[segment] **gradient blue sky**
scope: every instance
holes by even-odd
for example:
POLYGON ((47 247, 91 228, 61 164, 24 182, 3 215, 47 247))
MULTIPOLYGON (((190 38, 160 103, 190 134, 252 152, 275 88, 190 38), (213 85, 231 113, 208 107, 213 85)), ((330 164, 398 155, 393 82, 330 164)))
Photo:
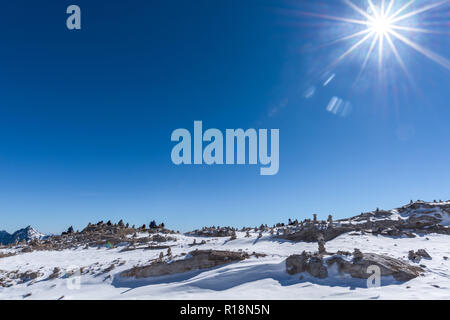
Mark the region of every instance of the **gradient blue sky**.
MULTIPOLYGON (((397 46, 415 83, 408 82, 392 55, 387 55, 381 81, 372 62, 357 86, 352 86, 360 67, 364 50, 357 51, 331 71, 325 68, 353 42, 322 46, 328 42, 352 30, 349 24, 322 20, 299 13, 303 11, 345 15, 355 15, 339 1, 213 0, 179 1, 170 0, 94 1, 29 1, 17 0, 0 3, 0 229, 12 231, 30 224, 45 233, 61 232, 71 225, 80 230, 89 222, 123 219, 133 224, 143 224, 155 219, 176 230, 187 230, 207 225, 256 225, 309 217, 315 212, 323 219, 329 214, 339 217, 358 214, 362 211, 400 206, 412 199, 450 199, 450 91, 449 70, 401 44, 397 46), (204 128, 280 128, 280 172, 274 176, 259 176, 259 166, 176 166, 171 163, 171 132, 177 128, 193 129, 193 120, 202 120, 204 128), (82 31, 68 31, 65 25, 66 9, 69 4, 78 4, 82 11, 82 31), (325 109, 333 95, 351 103, 351 112, 345 116, 335 115, 325 109), (332 74, 336 75, 325 87, 323 82, 332 74), (315 87, 314 95, 304 95, 315 87)), ((411 34, 415 41, 447 58, 449 54, 448 5, 424 15, 428 22, 436 22, 447 34, 411 34)), ((418 7, 430 1, 416 1, 418 7)))

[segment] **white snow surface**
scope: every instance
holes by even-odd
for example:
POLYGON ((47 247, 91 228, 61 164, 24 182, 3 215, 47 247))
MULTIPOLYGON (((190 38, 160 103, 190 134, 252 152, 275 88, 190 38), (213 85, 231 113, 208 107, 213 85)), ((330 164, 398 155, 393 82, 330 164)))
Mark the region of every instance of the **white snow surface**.
MULTIPOLYGON (((124 247, 108 248, 71 249, 60 251, 36 251, 29 253, 19 253, 14 256, 0 258, 0 279, 10 272, 17 270, 24 272, 28 270, 41 272, 41 276, 34 280, 22 283, 15 282, 11 287, 4 288, 0 287, 0 299, 400 299, 450 299, 450 260, 443 257, 450 257, 449 235, 437 234, 419 235, 415 238, 402 238, 375 236, 370 234, 356 235, 344 234, 326 243, 326 247, 329 252, 340 250, 352 251, 357 247, 363 252, 383 254, 406 261, 409 250, 425 249, 432 256, 431 260, 422 259, 420 263, 426 266, 424 275, 406 282, 398 282, 390 277, 382 277, 380 288, 367 288, 366 280, 354 279, 331 268, 327 279, 316 279, 306 273, 293 275, 287 275, 285 261, 290 254, 299 254, 303 251, 317 251, 317 243, 293 242, 273 238, 268 232, 263 233, 262 238, 258 239, 258 232, 251 232, 251 237, 245 237, 245 232, 237 232, 237 239, 229 242, 229 237, 217 238, 209 238, 190 236, 179 234, 173 236, 178 239, 163 244, 174 245, 171 249, 175 259, 185 258, 181 254, 197 249, 210 249, 266 253, 267 257, 253 258, 213 268, 173 275, 141 279, 123 278, 118 274, 137 265, 146 265, 166 250, 138 250, 119 252, 124 247), (84 268, 80 277, 64 275, 52 280, 47 278, 55 267, 65 270, 76 268, 84 268), (205 245, 189 246, 195 238, 197 243, 207 240, 205 245), (80 287, 74 286, 76 279, 80 280, 80 287), (115 268, 105 272, 113 263, 115 268)), ((14 252, 14 249, 0 249, 0 253, 14 252)))

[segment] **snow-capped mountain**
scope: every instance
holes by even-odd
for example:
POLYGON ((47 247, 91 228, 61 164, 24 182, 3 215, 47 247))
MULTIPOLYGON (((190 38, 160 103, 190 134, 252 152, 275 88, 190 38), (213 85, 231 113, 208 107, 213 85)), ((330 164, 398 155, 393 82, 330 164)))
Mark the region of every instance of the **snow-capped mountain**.
POLYGON ((4 231, 0 231, 0 244, 5 245, 12 244, 10 243, 20 242, 24 240, 28 242, 28 241, 33 240, 38 240, 42 239, 46 236, 45 235, 39 232, 29 225, 28 227, 16 231, 12 234, 7 233, 9 232, 4 231))

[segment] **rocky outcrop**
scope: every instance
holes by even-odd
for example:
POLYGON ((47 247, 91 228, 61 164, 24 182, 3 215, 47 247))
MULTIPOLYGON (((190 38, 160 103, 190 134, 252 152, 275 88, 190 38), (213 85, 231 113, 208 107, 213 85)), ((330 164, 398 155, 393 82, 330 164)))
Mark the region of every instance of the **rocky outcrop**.
POLYGON ((422 258, 428 259, 432 259, 431 257, 425 249, 420 249, 415 252, 413 251, 415 250, 410 250, 408 254, 408 259, 414 262, 419 263, 422 258))
POLYGON ((148 277, 175 274, 195 270, 210 268, 226 264, 243 260, 250 257, 249 253, 241 252, 224 251, 214 250, 196 250, 191 252, 190 252, 186 259, 166 262, 162 261, 156 261, 147 266, 132 268, 121 273, 120 276, 125 277, 145 278, 148 277))
POLYGON ((18 270, 8 271, 0 270, 0 287, 10 287, 16 284, 21 284, 23 283, 30 282, 30 284, 34 283, 37 279, 43 275, 41 272, 29 270, 22 272, 18 270))
POLYGON ((326 261, 327 265, 331 266, 336 263, 338 267, 339 272, 348 273, 353 277, 366 279, 373 273, 368 273, 367 271, 369 267, 374 265, 379 267, 381 272, 381 276, 393 276, 398 281, 408 281, 420 275, 424 270, 418 267, 410 265, 400 260, 388 256, 371 253, 362 253, 360 257, 354 257, 353 260, 349 261, 338 256, 332 257, 326 261))
POLYGON ((366 279, 373 274, 367 272, 369 266, 377 266, 380 268, 381 276, 392 276, 399 281, 406 281, 415 278, 425 271, 419 267, 410 265, 400 260, 387 256, 371 253, 363 253, 359 250, 355 250, 352 258, 339 254, 334 254, 325 258, 321 255, 308 253, 304 251, 301 255, 293 255, 287 258, 286 263, 286 270, 290 275, 306 271, 313 276, 319 278, 327 278, 329 268, 336 264, 339 272, 348 274, 352 277, 366 279))
POLYGON ((316 225, 312 224, 300 228, 299 230, 291 230, 287 228, 285 233, 279 236, 279 238, 283 238, 287 240, 294 241, 317 242, 322 235, 324 241, 328 241, 333 239, 342 234, 348 232, 355 230, 354 228, 348 227, 335 227, 323 229, 316 225))
POLYGON ((159 243, 163 242, 174 241, 176 240, 176 238, 167 236, 159 235, 161 234, 156 234, 151 237, 151 241, 159 243))
POLYGON ((233 231, 235 234, 236 229, 231 227, 218 227, 212 226, 214 227, 203 227, 202 229, 198 229, 187 233, 185 234, 193 236, 216 237, 230 237, 233 235, 233 231))
POLYGON ((61 272, 60 268, 56 267, 53 270, 52 274, 50 274, 48 278, 51 280, 54 279, 58 278, 60 276, 60 272, 61 272))
POLYGON ((3 258, 13 256, 17 254, 18 253, 13 252, 9 252, 5 253, 0 252, 0 259, 3 258))
POLYGON ((286 271, 291 275, 303 272, 307 272, 313 276, 319 278, 325 278, 328 276, 328 272, 327 268, 323 263, 322 257, 319 255, 313 255, 304 251, 299 255, 293 255, 289 256, 286 260, 286 271))
POLYGON ((450 226, 445 226, 450 219, 450 201, 429 203, 421 201, 417 201, 396 209, 390 211, 377 209, 371 212, 367 212, 350 218, 342 219, 335 221, 329 217, 327 221, 315 220, 306 219, 300 223, 296 223, 280 226, 275 237, 295 241, 313 242, 318 241, 319 235, 323 235, 325 241, 331 240, 344 233, 351 232, 366 232, 375 235, 379 235, 393 237, 415 237, 417 233, 422 234, 437 233, 450 235, 450 226))
MULTIPOLYGON (((116 224, 109 222, 105 223, 101 221, 96 224, 89 223, 87 227, 80 232, 75 230, 71 227, 60 235, 56 235, 44 237, 29 227, 19 234, 27 234, 29 240, 23 240, 20 244, 22 252, 30 252, 38 250, 61 250, 83 246, 84 248, 105 246, 112 248, 120 245, 126 247, 133 247, 137 245, 144 245, 151 246, 160 244, 164 242, 175 241, 175 237, 169 235, 177 232, 166 229, 161 225, 150 228, 140 227, 141 228, 130 227, 121 220, 116 224), (143 236, 146 232, 149 236, 143 236), (139 237, 136 236, 139 232, 139 237)), ((8 247, 17 246, 17 243, 8 244, 8 247)))

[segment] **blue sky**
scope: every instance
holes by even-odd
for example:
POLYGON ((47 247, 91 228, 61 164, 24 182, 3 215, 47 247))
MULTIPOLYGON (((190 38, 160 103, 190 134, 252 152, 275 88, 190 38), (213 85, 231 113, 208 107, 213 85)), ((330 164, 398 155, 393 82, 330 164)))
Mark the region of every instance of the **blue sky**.
MULTIPOLYGON (((0 229, 12 231, 30 224, 45 233, 61 232, 71 225, 80 230, 89 222, 124 219, 132 224, 146 224, 151 220, 164 221, 169 228, 185 231, 205 225, 247 225, 272 224, 292 218, 302 219, 316 213, 324 219, 329 214, 340 217, 358 214, 363 211, 402 205, 412 199, 450 199, 450 149, 449 70, 400 42, 396 44, 413 81, 408 80, 391 52, 386 51, 381 77, 377 74, 376 57, 371 57, 362 78, 353 86, 367 49, 368 42, 331 69, 327 67, 356 41, 328 43, 355 30, 352 24, 318 18, 304 12, 354 17, 354 12, 339 1, 211 0, 187 1, 26 1, 18 0, 1 4, 0 35, 0 229), (259 166, 175 166, 170 160, 172 131, 178 128, 193 130, 193 120, 202 120, 204 128, 280 128, 280 170, 276 176, 259 176, 259 166), (70 31, 65 27, 66 9, 69 4, 78 4, 82 11, 82 31, 70 31), (345 114, 329 112, 325 109, 334 96, 350 106, 345 114)), ((448 5, 414 17, 414 23, 439 31, 445 34, 408 34, 419 44, 448 59, 450 54, 448 34, 448 5)), ((414 8, 434 1, 417 1, 414 8)))

